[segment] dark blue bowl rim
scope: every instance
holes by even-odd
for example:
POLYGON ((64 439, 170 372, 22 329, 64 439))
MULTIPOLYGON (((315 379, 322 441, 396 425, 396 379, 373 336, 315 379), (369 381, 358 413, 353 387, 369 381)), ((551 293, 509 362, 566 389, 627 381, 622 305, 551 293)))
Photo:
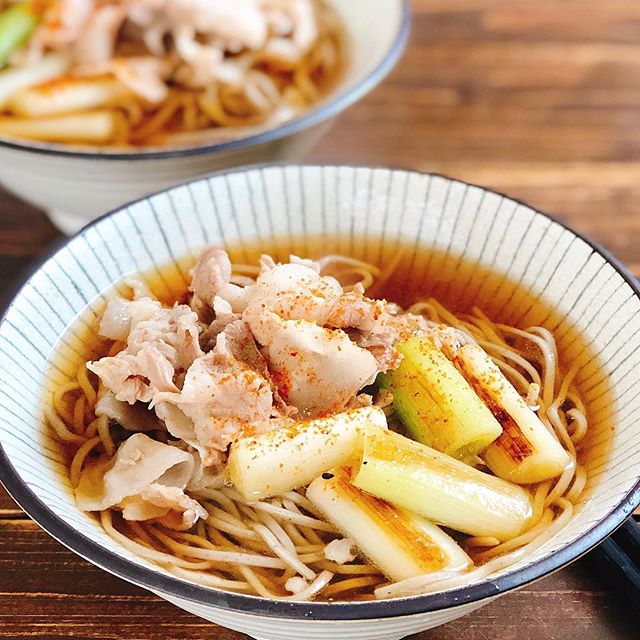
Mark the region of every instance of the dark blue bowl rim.
POLYGON ((67 157, 86 160, 120 160, 133 161, 175 158, 236 151, 247 147, 258 146, 292 135, 321 123, 335 116, 353 104, 371 90, 389 73, 400 57, 406 45, 410 28, 411 17, 410 0, 402 0, 401 11, 401 18, 398 30, 386 54, 379 64, 365 77, 343 94, 339 94, 325 103, 301 116, 274 128, 243 138, 197 146, 180 147, 173 149, 142 149, 131 152, 98 152, 90 150, 67 148, 63 145, 49 143, 23 142, 0 138, 0 147, 31 153, 67 157))
MULTIPOLYGON (((297 602, 280 601, 212 589, 163 575, 118 556, 77 531, 48 508, 26 484, 15 470, 4 448, 0 442, 0 481, 12 497, 31 518, 60 543, 97 566, 127 581, 173 599, 181 599, 196 605, 214 607, 266 617, 335 621, 401 617, 448 609, 465 604, 478 603, 520 587, 560 569, 585 554, 621 526, 640 504, 640 480, 636 483, 620 502, 579 538, 551 555, 522 568, 468 587, 463 587, 444 592, 399 599, 349 603, 297 602)), ((399 167, 360 167, 356 165, 339 165, 347 168, 392 169, 416 174, 437 176, 496 194, 527 207, 561 226, 584 241, 616 270, 640 300, 640 285, 617 259, 601 246, 552 216, 539 211, 523 201, 484 187, 436 173, 427 174, 399 167)), ((129 206, 124 205, 89 223, 73 237, 61 239, 33 270, 0 318, 1 327, 15 301, 29 285, 32 276, 53 256, 74 238, 83 234, 104 219, 129 206)), ((316 165, 268 163, 247 166, 211 173, 207 178, 272 167, 300 167, 316 165)), ((158 194, 151 194, 138 202, 158 194)))

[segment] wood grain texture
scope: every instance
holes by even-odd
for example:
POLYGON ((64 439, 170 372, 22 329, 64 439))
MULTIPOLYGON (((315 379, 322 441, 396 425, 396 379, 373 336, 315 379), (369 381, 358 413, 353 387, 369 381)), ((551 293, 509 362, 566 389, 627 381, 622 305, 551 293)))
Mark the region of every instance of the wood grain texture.
MULTIPOLYGON (((414 0, 414 26, 408 51, 392 75, 366 98, 339 118, 331 133, 308 155, 308 161, 397 166, 438 172, 502 191, 547 211, 603 244, 640 276, 640 92, 640 3, 632 0, 538 0, 414 0)), ((244 640, 246 636, 211 625, 97 569, 67 551, 28 520, 6 494, 0 490, 0 638, 72 638, 134 640, 244 640)), ((472 615, 416 637, 412 640, 626 640, 638 637, 637 623, 627 605, 594 572, 587 559, 517 592, 507 595, 472 615)), ((42 214, 0 191, 0 304, 8 301, 22 275, 55 241, 59 235, 42 214)))
MULTIPOLYGON (((216 627, 172 606, 167 603, 88 564, 57 543, 30 521, 0 519, 0 637, 47 638, 98 638, 160 640, 176 638, 187 639, 244 640, 246 636, 216 627)), ((511 638, 529 638, 561 640, 600 640, 633 638, 633 622, 623 604, 600 585, 586 562, 582 561, 559 573, 498 600, 470 616, 419 636, 414 636, 414 640, 456 640, 460 639, 507 640, 511 638)))

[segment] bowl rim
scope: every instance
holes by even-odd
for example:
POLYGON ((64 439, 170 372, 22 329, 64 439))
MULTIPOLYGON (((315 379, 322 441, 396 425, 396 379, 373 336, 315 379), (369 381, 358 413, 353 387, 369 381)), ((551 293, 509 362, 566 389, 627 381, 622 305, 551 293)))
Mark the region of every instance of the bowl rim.
MULTIPOLYGON (((328 621, 365 620, 401 617, 426 613, 490 599, 549 575, 581 557, 621 526, 640 504, 640 479, 615 506, 580 537, 552 554, 521 568, 473 585, 430 594, 385 600, 360 602, 302 602, 274 600, 197 585, 134 563, 112 552, 80 533, 45 505, 18 474, 0 440, 0 482, 28 516, 60 543, 86 560, 116 576, 159 595, 200 605, 261 617, 328 621)), ((620 261, 602 246, 553 216, 540 211, 524 201, 476 184, 434 172, 423 172, 402 167, 380 166, 284 163, 275 162, 249 165, 214 172, 159 191, 112 210, 92 221, 71 237, 61 239, 37 262, 0 316, 1 327, 15 302, 29 286, 32 278, 49 260, 76 238, 85 234, 94 226, 131 205, 192 183, 216 177, 269 168, 380 169, 441 178, 493 193, 526 207, 560 226, 582 240, 612 266, 640 300, 640 284, 620 261)))
POLYGON ((241 138, 207 144, 163 149, 143 148, 133 151, 110 151, 106 148, 102 151, 80 148, 67 147, 55 143, 19 141, 0 137, 0 150, 2 148, 48 156, 58 156, 88 160, 122 160, 131 161, 178 158, 236 151, 247 147, 258 146, 287 137, 319 124, 335 116, 353 104, 376 86, 393 68, 404 51, 409 35, 411 20, 410 0, 398 0, 400 12, 400 19, 397 30, 388 49, 379 64, 345 93, 337 92, 325 102, 301 115, 278 126, 241 138))

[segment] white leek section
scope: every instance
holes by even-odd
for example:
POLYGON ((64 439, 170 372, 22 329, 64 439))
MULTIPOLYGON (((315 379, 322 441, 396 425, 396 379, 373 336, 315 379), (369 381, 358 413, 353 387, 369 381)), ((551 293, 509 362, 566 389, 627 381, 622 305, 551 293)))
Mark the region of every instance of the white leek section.
POLYGON ((28 87, 14 94, 8 102, 7 106, 15 115, 27 117, 46 117, 78 111, 82 111, 121 104, 132 98, 132 92, 124 85, 115 79, 107 77, 86 79, 82 78, 72 78, 59 81, 51 85, 28 87))
POLYGON ((472 379, 474 386, 503 427, 503 432, 498 439, 485 450, 483 457, 491 471, 501 478, 520 484, 529 484, 543 481, 559 476, 571 462, 570 456, 555 437, 546 427, 482 349, 476 345, 469 344, 461 347, 456 354, 456 361, 467 379, 472 379))
POLYGON ((239 492, 248 500, 258 500, 283 493, 308 484, 324 472, 334 467, 343 465, 361 455, 362 437, 365 428, 386 429, 387 425, 384 413, 379 407, 364 407, 327 417, 303 422, 252 437, 240 439, 231 446, 227 469, 229 477, 239 492))
POLYGON ((364 437, 361 467, 354 469, 353 484, 366 492, 427 518, 433 522, 476 536, 491 536, 503 541, 514 537, 523 531, 532 513, 530 495, 522 488, 476 469, 451 457, 388 430, 368 430, 364 437))
POLYGON ((397 346, 398 350, 404 357, 398 369, 380 377, 382 385, 390 388, 394 397, 394 406, 399 416, 415 440, 459 459, 475 456, 500 436, 503 428, 457 369, 427 336, 416 336, 397 346))
POLYGON ((49 117, 34 118, 0 117, 0 135, 53 142, 84 143, 100 144, 112 141, 118 132, 119 122, 118 114, 111 110, 105 109, 83 113, 65 114, 49 117))
POLYGON ((391 580, 398 581, 432 572, 465 570, 473 563, 457 543, 438 527, 425 519, 368 494, 351 485, 348 471, 337 469, 318 478, 308 487, 306 495, 325 516, 348 537, 354 540, 359 550, 391 580))
POLYGON ((24 88, 32 86, 60 76, 68 69, 70 62, 66 57, 55 54, 49 54, 43 58, 40 62, 29 66, 4 70, 0 74, 0 109, 5 107, 6 101, 18 91, 24 88))

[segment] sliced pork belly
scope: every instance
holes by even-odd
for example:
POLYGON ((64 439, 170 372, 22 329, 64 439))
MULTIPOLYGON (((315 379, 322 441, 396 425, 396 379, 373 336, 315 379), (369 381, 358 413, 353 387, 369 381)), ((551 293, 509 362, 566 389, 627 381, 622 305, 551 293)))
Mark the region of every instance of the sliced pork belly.
POLYGON ((288 404, 282 396, 269 370, 268 362, 260 350, 249 325, 246 321, 238 320, 228 325, 218 343, 218 348, 232 355, 237 359, 245 363, 269 382, 272 391, 273 401, 272 416, 285 418, 295 416, 298 412, 297 408, 288 404))
POLYGON ((74 54, 85 64, 104 65, 108 63, 114 55, 117 34, 123 23, 126 15, 123 8, 115 5, 106 5, 95 10, 85 25, 76 42, 74 54))
POLYGON ((174 486, 168 486, 157 483, 153 483, 146 488, 138 495, 125 498, 120 505, 124 520, 141 521, 152 519, 158 520, 172 528, 184 530, 191 528, 198 519, 207 517, 207 511, 194 499, 189 497, 182 488, 174 486))
POLYGON ((231 263, 228 254, 221 248, 211 247, 203 251, 191 272, 192 279, 191 290, 193 292, 192 307, 201 317, 214 307, 214 299, 219 298, 227 303, 232 313, 240 313, 245 308, 247 300, 247 289, 230 282, 232 271, 231 263))
POLYGON ((243 431, 249 428, 253 431, 268 429, 272 412, 273 398, 269 382, 247 364, 237 359, 229 353, 217 348, 193 362, 186 374, 181 392, 158 393, 153 403, 160 418, 164 420, 171 434, 184 440, 197 449, 207 466, 220 461, 229 444, 243 431))
POLYGON ((342 410, 348 402, 363 387, 373 382, 380 368, 374 356, 354 343, 344 331, 322 327, 306 320, 285 320, 274 313, 256 310, 252 312, 248 309, 244 316, 259 343, 266 347, 271 372, 285 401, 295 406, 306 416, 319 416, 342 410))
POLYGON ((172 511, 177 512, 181 519, 192 524, 199 518, 207 515, 203 507, 183 493, 195 469, 195 461, 192 454, 179 448, 158 442, 141 433, 136 433, 121 444, 113 458, 106 463, 88 464, 83 471, 76 492, 76 500, 79 508, 85 511, 99 511, 113 507, 122 509, 124 519, 141 520, 166 516, 172 511))
POLYGON ((159 302, 144 298, 136 301, 113 300, 108 304, 100 326, 101 335, 116 340, 126 341, 126 348, 116 355, 88 363, 87 368, 99 376, 103 383, 114 395, 116 399, 132 404, 137 401, 150 402, 158 392, 179 392, 174 380, 177 373, 183 373, 194 360, 203 354, 199 342, 199 331, 197 315, 186 305, 177 305, 172 308, 164 308, 159 302))
POLYGON ((96 417, 104 415, 113 420, 125 429, 130 431, 139 432, 158 430, 163 428, 162 424, 154 411, 150 410, 147 405, 140 403, 132 405, 127 402, 117 400, 112 392, 108 391, 98 399, 95 408, 96 417))
MULTIPOLYGON (((131 301, 121 298, 115 298, 108 303, 101 320, 99 328, 100 335, 113 340, 126 341, 133 325, 145 320, 151 320, 158 315, 162 305, 157 301, 145 297, 131 301)), ((135 291, 133 285, 131 290, 135 291)))
POLYGON ((366 297, 362 286, 356 286, 353 291, 345 293, 338 281, 331 277, 320 275, 317 263, 292 256, 292 263, 273 265, 262 269, 255 287, 250 296, 248 305, 252 310, 267 309, 288 320, 307 320, 323 326, 378 333, 385 330, 390 317, 385 300, 373 300, 366 297))
POLYGON ((389 314, 382 325, 371 331, 348 331, 351 337, 357 345, 368 350, 378 361, 381 371, 393 370, 399 365, 402 358, 395 345, 418 333, 431 331, 430 324, 423 316, 412 314, 393 315, 389 314))
POLYGON ((144 346, 134 355, 123 351, 112 357, 106 357, 94 362, 87 363, 87 368, 99 376, 105 387, 113 392, 116 399, 133 404, 138 401, 149 402, 161 391, 179 391, 173 382, 175 371, 169 360, 154 346, 144 346))

